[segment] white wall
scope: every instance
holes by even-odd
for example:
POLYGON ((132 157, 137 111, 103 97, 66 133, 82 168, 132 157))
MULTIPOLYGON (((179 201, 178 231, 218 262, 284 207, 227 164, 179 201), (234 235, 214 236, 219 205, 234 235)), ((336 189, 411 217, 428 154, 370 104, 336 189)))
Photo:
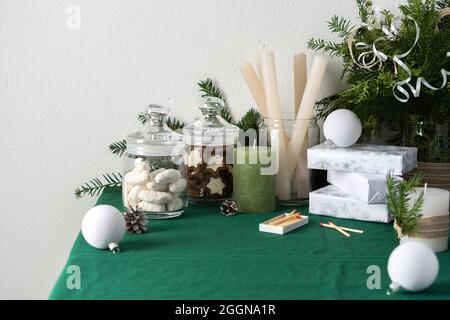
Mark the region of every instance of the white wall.
MULTIPOLYGON (((107 0, 44 0, 36 1, 0 0, 0 114, 1 160, 0 210, 2 220, 0 224, 0 298, 46 298, 64 264, 85 212, 94 204, 95 199, 86 198, 78 201, 73 196, 74 189, 84 181, 101 173, 121 169, 121 161, 107 150, 107 145, 139 127, 135 115, 149 103, 159 103, 171 106, 175 115, 189 122, 198 114, 196 107, 199 100, 196 82, 209 76, 214 77, 225 92, 233 114, 238 117, 254 104, 238 71, 239 64, 245 60, 252 60, 257 51, 265 49, 275 50, 278 63, 282 103, 289 112, 293 105, 291 66, 292 54, 306 49, 306 42, 310 36, 332 38, 325 22, 334 14, 356 18, 354 0, 317 0, 311 1, 289 0, 135 0, 131 1, 107 0), (70 30, 67 26, 69 5, 78 5, 81 11, 81 29, 70 30)), ((328 68, 321 95, 333 93, 344 85, 339 80, 340 68, 336 60, 328 68)), ((382 7, 393 7, 395 2, 386 0, 375 2, 382 7)))

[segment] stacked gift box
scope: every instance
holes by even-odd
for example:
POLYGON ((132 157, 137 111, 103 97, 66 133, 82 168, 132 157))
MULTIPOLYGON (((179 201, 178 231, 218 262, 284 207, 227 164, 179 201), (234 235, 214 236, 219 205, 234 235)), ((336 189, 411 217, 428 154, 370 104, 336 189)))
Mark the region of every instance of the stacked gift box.
POLYGON ((341 218, 388 223, 393 221, 386 204, 386 179, 388 174, 400 176, 414 169, 417 164, 417 149, 409 147, 370 145, 357 144, 346 148, 336 147, 332 141, 328 140, 323 143, 308 149, 307 157, 309 169, 327 170, 327 179, 330 185, 309 193, 309 210, 311 214, 326 215, 341 218))

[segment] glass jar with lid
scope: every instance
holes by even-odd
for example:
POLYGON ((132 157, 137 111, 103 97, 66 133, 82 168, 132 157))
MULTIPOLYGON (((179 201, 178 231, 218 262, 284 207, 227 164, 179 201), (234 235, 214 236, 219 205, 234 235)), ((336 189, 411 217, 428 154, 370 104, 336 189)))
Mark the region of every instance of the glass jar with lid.
POLYGON ((183 157, 184 145, 182 135, 172 130, 165 124, 169 113, 169 108, 151 104, 144 113, 146 120, 146 130, 132 133, 126 137, 127 149, 124 158, 124 171, 122 187, 122 195, 123 203, 126 208, 138 208, 144 210, 151 219, 160 219, 171 218, 181 215, 187 203, 186 198, 187 182, 185 178, 185 167, 182 161, 183 157))
POLYGON ((208 97, 203 102, 200 108, 202 116, 194 122, 183 129, 184 139, 186 147, 186 153, 185 162, 186 166, 188 187, 187 186, 189 200, 195 203, 208 204, 206 203, 215 204, 227 199, 231 198, 233 190, 233 149, 236 144, 239 133, 239 128, 229 123, 219 115, 225 106, 224 101, 218 98, 208 97))

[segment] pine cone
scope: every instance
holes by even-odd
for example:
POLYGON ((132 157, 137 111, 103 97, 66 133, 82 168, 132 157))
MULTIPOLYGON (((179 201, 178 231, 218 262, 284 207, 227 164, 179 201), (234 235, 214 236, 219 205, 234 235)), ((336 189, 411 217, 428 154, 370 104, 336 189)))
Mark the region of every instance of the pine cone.
POLYGON ((126 224, 126 229, 128 233, 134 233, 138 234, 145 233, 147 230, 148 219, 144 211, 143 210, 136 207, 137 208, 130 208, 126 213, 125 211, 124 216, 126 224))
POLYGON ((238 209, 237 208, 235 201, 231 200, 226 200, 221 204, 220 209, 221 213, 226 216, 232 216, 236 214, 238 209))

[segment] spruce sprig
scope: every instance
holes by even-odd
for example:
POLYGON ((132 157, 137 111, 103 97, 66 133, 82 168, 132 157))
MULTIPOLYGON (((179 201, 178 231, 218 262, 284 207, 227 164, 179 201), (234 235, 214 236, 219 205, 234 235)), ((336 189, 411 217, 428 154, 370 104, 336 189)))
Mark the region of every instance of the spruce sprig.
POLYGON ((256 110, 252 108, 240 119, 240 121, 235 125, 241 129, 241 130, 246 131, 250 129, 254 129, 257 132, 259 128, 262 120, 260 113, 256 110))
POLYGON ((368 23, 370 18, 374 17, 373 16, 374 11, 373 6, 373 2, 370 0, 356 0, 357 8, 358 6, 359 16, 360 18, 363 23, 368 23))
POLYGON ((127 146, 127 142, 124 140, 116 142, 115 142, 109 145, 109 149, 112 153, 117 155, 120 157, 122 156, 125 151, 127 146))
POLYGON ((224 100, 223 94, 222 93, 219 87, 216 86, 215 82, 211 78, 207 78, 206 80, 199 81, 197 84, 199 88, 202 93, 202 97, 215 97, 224 100))
POLYGON ((197 84, 201 93, 202 93, 201 97, 205 98, 206 97, 215 97, 221 99, 225 102, 225 107, 220 111, 220 115, 223 119, 231 124, 234 124, 234 120, 232 115, 227 105, 222 92, 219 87, 215 84, 214 80, 210 78, 206 78, 208 79, 200 81, 197 84))
POLYGON ((327 24, 328 24, 328 28, 333 32, 338 34, 341 38, 346 38, 351 33, 354 28, 354 27, 351 22, 341 17, 334 15, 327 24))
POLYGON ((138 121, 141 122, 142 125, 145 125, 147 122, 147 117, 145 113, 143 112, 142 112, 138 114, 137 117, 138 121))
POLYGON ((105 173, 102 178, 94 178, 89 181, 85 183, 75 190, 75 195, 77 199, 87 195, 92 196, 98 196, 102 192, 107 189, 116 187, 120 187, 122 183, 122 175, 118 172, 116 173, 105 173))
POLYGON ((401 180, 391 175, 388 175, 387 180, 387 203, 389 211, 392 215, 401 229, 403 235, 410 235, 416 229, 418 222, 422 215, 421 212, 424 200, 424 195, 422 191, 412 206, 409 204, 411 196, 414 192, 415 188, 419 186, 422 180, 422 175, 416 175, 408 180, 401 180))
POLYGON ((220 115, 224 120, 231 124, 234 124, 234 120, 228 108, 226 107, 221 110, 220 115))
POLYGON ((172 130, 174 131, 178 131, 185 127, 185 123, 180 121, 174 117, 168 117, 166 121, 166 125, 172 130))
POLYGON ((342 44, 335 43, 330 41, 326 41, 322 39, 318 39, 312 38, 307 42, 307 47, 315 51, 322 51, 322 52, 330 55, 331 57, 340 56, 342 55, 343 48, 344 48, 342 44))

